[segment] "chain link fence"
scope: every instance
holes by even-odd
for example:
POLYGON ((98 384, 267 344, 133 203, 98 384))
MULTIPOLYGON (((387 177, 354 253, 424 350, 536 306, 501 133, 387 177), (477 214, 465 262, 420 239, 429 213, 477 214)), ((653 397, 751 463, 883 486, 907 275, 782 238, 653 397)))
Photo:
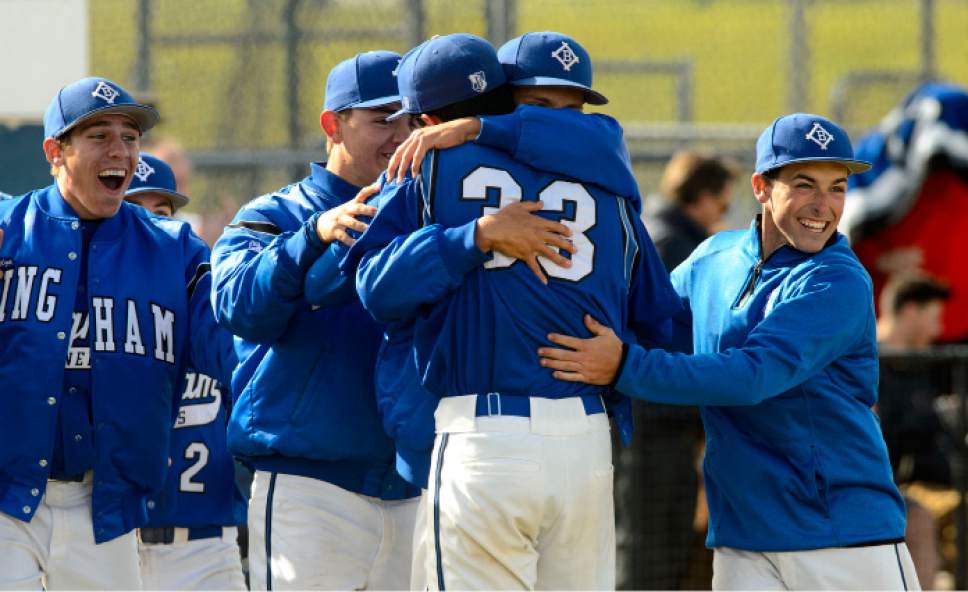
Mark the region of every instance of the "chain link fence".
MULTIPOLYGON (((596 84, 612 101, 604 109, 628 126, 630 146, 645 193, 655 186, 663 164, 674 149, 699 145, 730 154, 742 163, 751 163, 754 137, 774 116, 790 110, 810 110, 833 116, 856 131, 873 125, 916 82, 932 75, 968 83, 968 35, 968 2, 962 0, 601 0, 593 3, 572 0, 212 0, 91 0, 92 70, 134 88, 158 104, 165 120, 153 135, 179 138, 195 158, 194 209, 202 213, 227 209, 303 175, 306 161, 323 159, 324 138, 317 124, 328 69, 358 51, 381 48, 403 52, 430 35, 461 31, 483 35, 496 44, 525 30, 560 30, 578 38, 589 50, 596 61, 596 84)), ((739 222, 752 210, 749 200, 740 200, 735 217, 739 222)))

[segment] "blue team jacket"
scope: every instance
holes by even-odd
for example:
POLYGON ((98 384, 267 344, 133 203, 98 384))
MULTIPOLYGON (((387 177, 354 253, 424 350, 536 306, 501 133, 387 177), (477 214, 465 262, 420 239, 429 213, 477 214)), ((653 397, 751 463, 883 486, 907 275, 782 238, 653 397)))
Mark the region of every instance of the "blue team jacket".
POLYGON ((226 444, 226 425, 231 405, 231 394, 226 387, 208 375, 190 370, 184 377, 180 398, 180 406, 171 437, 171 463, 163 492, 148 502, 149 519, 146 527, 195 527, 240 525, 245 523, 247 502, 236 484, 234 460, 226 444))
POLYGON ((231 382, 235 404, 228 428, 229 449, 257 469, 294 474, 321 479, 353 492, 385 499, 401 499, 418 494, 394 472, 394 445, 382 428, 374 394, 373 372, 383 330, 354 299, 324 306, 310 305, 303 293, 306 272, 325 250, 315 234, 316 215, 354 197, 358 189, 318 165, 313 163, 310 177, 244 205, 215 246, 213 254, 213 299, 218 320, 238 337, 236 347, 240 362, 231 382))
POLYGON ((704 473, 710 520, 707 545, 762 551, 802 550, 904 539, 905 507, 895 486, 877 416, 870 410, 876 401, 878 368, 871 281, 840 233, 817 254, 802 253, 786 245, 762 262, 756 221, 749 230, 722 232, 705 241, 673 274, 673 282, 692 316, 682 325, 692 330, 694 356, 630 346, 616 388, 633 397, 668 404, 700 405, 707 439, 704 473))
MULTIPOLYGON (((158 218, 139 207, 124 202, 116 215, 100 224, 89 249, 88 278, 92 299, 91 358, 92 409, 96 456, 93 468, 93 521, 95 541, 104 542, 145 524, 147 499, 161 491, 167 469, 168 445, 175 404, 174 395, 189 356, 209 374, 225 378, 231 371, 232 351, 220 352, 209 297, 208 248, 183 222, 158 218)), ((0 251, 0 401, 4 410, 0 423, 0 511, 23 521, 30 521, 46 488, 56 423, 56 409, 63 379, 80 265, 81 238, 78 219, 54 185, 0 203, 0 226, 5 232, 0 251)))

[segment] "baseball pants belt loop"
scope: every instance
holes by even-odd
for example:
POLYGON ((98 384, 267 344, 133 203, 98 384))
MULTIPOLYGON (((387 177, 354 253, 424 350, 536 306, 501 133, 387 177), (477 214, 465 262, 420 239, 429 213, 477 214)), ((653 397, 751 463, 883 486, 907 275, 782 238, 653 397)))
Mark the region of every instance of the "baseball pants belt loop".
POLYGON ((223 537, 223 527, 219 526, 212 527, 196 527, 192 528, 172 527, 152 527, 139 529, 140 538, 142 543, 147 544, 182 544, 192 540, 223 537))
MULTIPOLYGON (((519 395, 512 395, 496 392, 490 392, 484 395, 477 395, 475 406, 475 413, 477 417, 509 416, 524 417, 531 417, 531 397, 519 395)), ((592 415, 606 412, 600 395, 580 395, 586 415, 592 415)))

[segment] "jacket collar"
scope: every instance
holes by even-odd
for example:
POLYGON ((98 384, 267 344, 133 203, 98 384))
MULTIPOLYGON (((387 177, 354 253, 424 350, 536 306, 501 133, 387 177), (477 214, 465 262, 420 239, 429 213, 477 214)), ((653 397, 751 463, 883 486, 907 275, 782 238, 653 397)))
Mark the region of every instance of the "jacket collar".
MULTIPOLYGON (((79 216, 65 200, 55 182, 49 186, 40 190, 35 193, 35 202, 41 211, 50 217, 56 219, 70 221, 80 221, 79 216)), ((97 242, 117 240, 121 236, 131 205, 123 201, 121 206, 115 215, 102 221, 96 232, 93 240, 97 242)))
POLYGON ((310 164, 311 172, 310 176, 303 180, 302 184, 310 196, 315 197, 323 201, 325 206, 332 207, 342 204, 356 196, 361 188, 350 183, 326 169, 324 163, 316 162, 310 164))

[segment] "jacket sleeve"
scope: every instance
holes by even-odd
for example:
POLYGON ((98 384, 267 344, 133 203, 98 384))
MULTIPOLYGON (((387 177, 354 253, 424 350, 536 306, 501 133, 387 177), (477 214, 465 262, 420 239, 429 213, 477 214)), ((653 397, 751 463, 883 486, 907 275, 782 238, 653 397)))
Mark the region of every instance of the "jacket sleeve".
POLYGON ((319 214, 314 214, 294 231, 285 232, 265 215, 253 209, 243 209, 215 245, 213 255, 213 301, 217 320, 233 334, 255 343, 269 343, 281 336, 293 316, 305 302, 303 296, 304 280, 309 267, 325 250, 315 231, 315 224, 319 214))
POLYGON ((688 405, 753 405, 780 394, 802 383, 848 352, 869 334, 868 325, 874 321, 871 286, 858 270, 845 266, 832 266, 814 270, 790 289, 792 294, 776 303, 773 309, 749 335, 742 346, 715 353, 688 355, 630 345, 616 387, 629 396, 655 402, 688 405))
POLYGON ((596 184, 617 195, 630 198, 637 210, 641 210, 639 189, 631 167, 630 156, 624 141, 624 131, 616 120, 604 114, 585 114, 572 109, 555 109, 525 105, 517 108, 512 114, 481 117, 481 128, 476 143, 507 152, 518 160, 534 168, 565 175, 583 182, 596 184))
POLYGON ((638 343, 651 346, 666 346, 672 341, 673 317, 681 313, 681 299, 674 289, 669 276, 641 219, 629 204, 622 204, 626 209, 626 215, 631 227, 635 247, 633 251, 629 297, 629 327, 633 332, 638 343))
POLYGON ((208 248, 201 239, 186 229, 186 239, 190 255, 185 277, 190 319, 188 334, 192 366, 197 370, 214 378, 223 384, 229 384, 233 372, 238 362, 235 352, 231 334, 216 323, 211 300, 211 277, 208 248))
POLYGON ((480 251, 475 244, 476 220, 454 228, 445 228, 438 224, 421 225, 422 192, 419 181, 408 179, 401 185, 388 184, 386 197, 369 227, 352 248, 341 266, 347 272, 355 270, 357 291, 364 306, 378 322, 387 323, 412 318, 422 304, 435 302, 457 287, 466 273, 487 260, 488 255, 480 251))

